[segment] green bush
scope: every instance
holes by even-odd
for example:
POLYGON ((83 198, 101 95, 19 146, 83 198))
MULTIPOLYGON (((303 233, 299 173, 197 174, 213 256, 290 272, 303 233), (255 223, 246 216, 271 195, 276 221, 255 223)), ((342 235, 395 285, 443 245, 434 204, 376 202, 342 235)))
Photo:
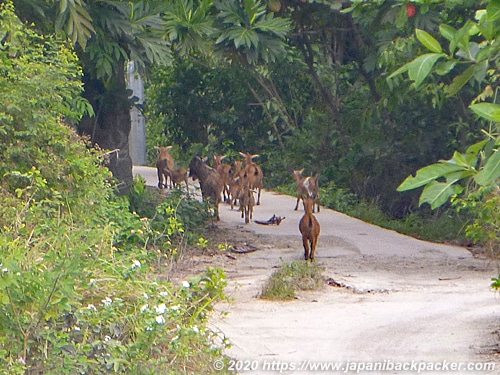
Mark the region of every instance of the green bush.
POLYGON ((485 251, 490 257, 495 259, 500 256, 500 188, 497 186, 490 186, 481 188, 465 197, 456 199, 454 203, 460 213, 463 211, 474 219, 466 226, 465 232, 468 238, 477 243, 483 244, 485 251))
POLYGON ((324 267, 316 263, 312 263, 303 261, 296 261, 292 262, 283 263, 279 269, 273 273, 265 285, 261 294, 261 298, 272 300, 287 300, 294 299, 296 290, 312 290, 317 289, 324 284, 324 278, 322 274, 324 267))
MULTIPOLYGON (((115 195, 115 184, 98 151, 88 147, 63 120, 78 119, 86 107, 78 97, 81 90, 80 71, 75 56, 65 42, 36 35, 25 28, 14 15, 12 5, 7 2, 0 5, 0 91, 10 93, 0 103, 0 303, 0 374, 102 374, 106 373, 151 374, 210 373, 212 358, 220 356, 226 340, 216 337, 207 327, 207 319, 215 302, 224 298, 225 277, 220 269, 210 269, 195 279, 175 285, 156 274, 153 262, 159 254, 174 253, 184 229, 195 220, 186 215, 175 215, 182 203, 165 202, 154 209, 153 219, 130 210, 131 202, 128 197, 115 195)), ((142 199, 141 187, 137 187, 137 198, 142 199)))

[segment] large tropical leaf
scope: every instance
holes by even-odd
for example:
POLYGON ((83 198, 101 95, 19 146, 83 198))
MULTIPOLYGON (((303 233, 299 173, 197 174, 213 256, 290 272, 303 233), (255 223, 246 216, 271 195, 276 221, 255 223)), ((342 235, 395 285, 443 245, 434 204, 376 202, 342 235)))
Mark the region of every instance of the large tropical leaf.
POLYGON ((429 53, 420 56, 413 60, 409 65, 408 70, 409 78, 415 82, 415 88, 418 88, 431 72, 434 65, 440 58, 445 57, 445 54, 441 53, 429 53))
POLYGON ((488 20, 490 21, 494 21, 500 18, 500 0, 490 0, 486 8, 488 20))
POLYGON ((446 203, 449 199, 451 197, 459 194, 463 191, 463 187, 455 183, 457 182, 453 180, 452 181, 442 182, 433 181, 426 186, 423 191, 420 197, 419 205, 426 203, 430 204, 431 208, 434 209, 439 207, 446 203))
POLYGON ((213 26, 213 18, 210 12, 212 5, 212 0, 204 0, 195 4, 189 0, 182 0, 171 3, 168 7, 163 16, 165 20, 165 28, 167 39, 176 44, 176 50, 184 55, 196 51, 207 54, 211 51, 211 44, 206 41, 214 34, 216 30, 213 26))
POLYGON ((222 26, 215 44, 225 43, 228 46, 232 46, 240 53, 245 56, 249 63, 254 64, 261 60, 265 62, 272 62, 282 55, 285 50, 283 39, 291 28, 291 23, 287 18, 275 17, 273 13, 267 13, 265 5, 258 0, 219 0, 214 4, 219 12, 217 17, 222 26))
POLYGON ((500 151, 496 150, 488 159, 485 164, 483 169, 475 176, 475 180, 478 184, 483 186, 492 184, 496 182, 500 177, 500 151))
POLYGON ((416 32, 417 39, 427 48, 432 52, 437 53, 442 53, 442 48, 440 44, 435 38, 425 31, 423 30, 417 29, 416 32))
POLYGON ((440 162, 422 168, 417 171, 416 176, 408 176, 401 184, 397 189, 399 191, 405 191, 410 190, 426 185, 435 180, 439 178, 444 177, 452 173, 464 170, 464 166, 456 163, 450 162, 440 162))
POLYGON ((280 38, 284 38, 291 29, 291 24, 289 20, 285 18, 278 17, 274 17, 272 13, 268 13, 255 27, 264 32, 268 32, 280 38))
POLYGON ((85 3, 80 0, 64 0, 60 2, 60 9, 55 22, 56 32, 64 30, 71 39, 74 44, 78 44, 85 50, 87 42, 95 31, 93 24, 93 21, 88 11, 85 6, 85 3))
POLYGON ((500 104, 486 103, 476 103, 478 104, 473 104, 468 107, 479 116, 488 120, 496 122, 500 122, 500 104))
MULTIPOLYGON (((439 31, 442 36, 448 40, 448 41, 453 42, 456 38, 457 31, 451 26, 446 24, 441 24, 439 27, 439 31)), ((450 50, 450 54, 454 52, 450 50)))
POLYGON ((447 95, 451 96, 457 94, 460 89, 468 82, 469 82, 471 78, 473 78, 475 71, 476 65, 471 65, 461 74, 455 77, 450 85, 446 86, 445 90, 447 94, 447 95))

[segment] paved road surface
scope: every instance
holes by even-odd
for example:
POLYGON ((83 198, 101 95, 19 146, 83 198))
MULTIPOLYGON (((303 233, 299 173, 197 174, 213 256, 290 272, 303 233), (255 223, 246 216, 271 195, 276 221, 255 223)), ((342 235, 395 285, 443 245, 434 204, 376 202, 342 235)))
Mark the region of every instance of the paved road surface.
MULTIPOLYGON (((233 303, 221 304, 220 309, 229 312, 225 318, 214 318, 213 326, 227 336, 233 344, 227 353, 238 361, 233 364, 250 369, 239 373, 264 374, 274 373, 291 374, 308 374, 319 373, 312 368, 320 363, 343 366, 323 373, 343 373, 347 366, 371 366, 375 361, 389 369, 361 373, 380 374, 410 374, 418 371, 391 370, 391 366, 410 366, 412 361, 426 367, 424 374, 500 374, 500 361, 493 351, 498 350, 500 301, 489 287, 490 278, 499 274, 494 262, 473 257, 467 249, 421 241, 381 228, 324 208, 316 215, 321 225, 321 233, 316 254, 317 261, 325 266, 327 276, 349 286, 345 288, 326 287, 320 291, 300 293, 298 299, 290 302, 271 302, 256 298, 267 278, 284 260, 297 260, 303 257, 298 222, 303 212, 293 210, 296 198, 264 191, 261 205, 255 208, 254 219, 266 220, 274 214, 287 217, 280 226, 262 226, 253 222, 245 225, 239 214, 226 205, 220 205, 221 227, 250 233, 263 250, 241 256, 227 267, 229 282, 228 292, 234 299, 233 303), (467 369, 471 362, 474 367, 493 363, 497 369, 480 372, 467 369), (448 364, 457 362, 460 369, 454 370, 448 364), (450 371, 437 371, 441 365, 450 371)), ((155 169, 140 167, 133 171, 144 176, 150 185, 157 186, 155 169)))

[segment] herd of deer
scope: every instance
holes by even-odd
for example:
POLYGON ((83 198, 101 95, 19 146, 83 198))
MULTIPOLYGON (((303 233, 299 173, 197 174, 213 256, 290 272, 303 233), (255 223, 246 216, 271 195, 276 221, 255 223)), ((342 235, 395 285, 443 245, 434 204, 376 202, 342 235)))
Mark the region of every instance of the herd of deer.
MULTIPOLYGON (((252 160, 260 155, 240 152, 243 160, 235 160, 232 165, 223 162, 224 156, 220 155, 214 156, 213 167, 209 166, 206 159, 198 156, 193 157, 187 169, 181 167, 175 168, 174 160, 169 152, 172 146, 165 147, 155 147, 158 152, 158 158, 156 164, 158 176, 158 185, 160 189, 168 187, 172 188, 179 187, 184 182, 186 186, 186 191, 189 196, 188 177, 199 181, 203 199, 213 203, 216 220, 220 220, 218 207, 222 199, 231 206, 232 210, 237 202, 243 218, 247 224, 252 219, 254 205, 260 205, 261 193, 263 185, 263 176, 262 169, 252 160), (257 201, 253 195, 257 193, 257 201)), ((294 170, 292 175, 297 185, 297 200, 295 208, 297 211, 302 198, 305 212, 299 223, 299 230, 302 235, 305 260, 314 260, 314 255, 320 230, 320 225, 314 214, 316 206, 318 212, 320 211, 318 179, 318 175, 307 177, 302 175, 303 170, 294 170)))

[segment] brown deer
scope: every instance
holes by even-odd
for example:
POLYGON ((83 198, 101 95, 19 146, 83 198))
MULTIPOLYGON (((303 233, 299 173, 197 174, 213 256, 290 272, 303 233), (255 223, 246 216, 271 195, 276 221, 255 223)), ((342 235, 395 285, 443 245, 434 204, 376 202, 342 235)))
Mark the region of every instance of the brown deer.
POLYGON ((194 156, 189 165, 189 175, 194 180, 198 179, 199 180, 202 196, 205 201, 209 200, 214 206, 214 212, 216 220, 220 220, 219 211, 219 204, 221 200, 221 195, 223 187, 222 179, 220 175, 217 171, 206 164, 199 156, 194 156))
POLYGON ((320 231, 320 225, 318 221, 314 215, 313 216, 312 210, 314 203, 314 199, 310 197, 303 199, 305 212, 299 223, 299 229, 302 235, 302 238, 304 250, 304 256, 306 261, 313 261, 316 247, 320 231))
POLYGON ((176 168, 167 172, 170 178, 174 188, 180 188, 181 183, 184 182, 186 186, 186 190, 188 197, 189 195, 188 175, 188 171, 184 168, 180 167, 182 168, 176 168))
MULTIPOLYGON (((299 205, 300 200, 308 196, 313 198, 315 203, 317 207, 317 211, 320 212, 320 200, 319 196, 318 173, 314 176, 308 177, 303 176, 302 173, 304 169, 299 170, 293 170, 292 176, 296 183, 297 187, 297 198, 296 205, 294 210, 297 210, 299 205)), ((315 205, 313 204, 312 212, 315 213, 315 205)))
POLYGON ((241 189, 239 195, 239 203, 241 212, 241 217, 245 219, 245 223, 248 224, 252 218, 253 214, 253 210, 255 205, 255 199, 253 194, 254 192, 250 187, 250 183, 248 175, 247 176, 246 172, 240 177, 241 183, 241 189))
MULTIPOLYGON (((155 148, 158 152, 158 157, 156 163, 158 178, 158 188, 162 189, 163 188, 167 188, 168 179, 170 176, 169 172, 173 170, 174 166, 174 158, 170 155, 169 150, 172 149, 172 146, 155 146, 155 148)), ((172 180, 170 180, 170 187, 172 188, 173 184, 172 180)))
POLYGON ((239 201, 241 213, 241 217, 245 219, 245 223, 248 224, 252 218, 253 214, 253 210, 255 203, 255 199, 253 194, 254 192, 249 187, 248 183, 245 183, 243 186, 239 196, 239 201))
POLYGON ((241 152, 240 151, 240 155, 244 158, 244 165, 243 172, 248 176, 249 186, 252 189, 257 189, 257 200, 256 205, 260 205, 261 191, 263 187, 263 174, 262 170, 259 165, 258 165, 252 160, 260 155, 258 154, 252 154, 241 152))
POLYGON ((229 202, 230 198, 229 184, 231 180, 232 174, 232 169, 231 165, 223 162, 222 160, 228 156, 226 155, 214 155, 214 162, 213 166, 221 176, 223 184, 223 198, 224 202, 229 202))

